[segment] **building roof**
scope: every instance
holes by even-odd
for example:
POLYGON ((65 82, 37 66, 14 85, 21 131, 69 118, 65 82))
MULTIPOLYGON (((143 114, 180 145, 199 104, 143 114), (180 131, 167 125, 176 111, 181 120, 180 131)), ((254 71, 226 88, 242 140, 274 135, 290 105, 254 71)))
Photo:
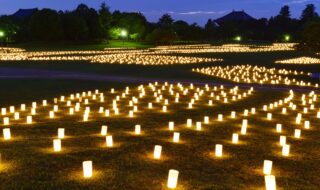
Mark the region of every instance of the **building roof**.
POLYGON ((11 16, 15 17, 17 19, 24 19, 28 17, 32 16, 32 14, 33 14, 37 11, 39 10, 36 8, 32 8, 34 9, 20 9, 11 16))
POLYGON ((226 22, 233 21, 244 21, 257 20, 251 16, 244 11, 232 11, 232 12, 222 17, 215 20, 215 22, 217 22, 219 24, 226 22))

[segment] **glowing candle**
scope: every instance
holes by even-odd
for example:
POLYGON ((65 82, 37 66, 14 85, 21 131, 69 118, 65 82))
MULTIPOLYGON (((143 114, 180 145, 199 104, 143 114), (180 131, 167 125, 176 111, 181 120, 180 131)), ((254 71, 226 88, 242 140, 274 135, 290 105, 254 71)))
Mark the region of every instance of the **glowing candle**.
POLYGON ((218 114, 218 121, 222 121, 223 119, 223 115, 222 114, 218 114))
POLYGON ((239 135, 237 133, 233 133, 232 138, 232 143, 234 144, 238 144, 239 135))
POLYGON ((163 107, 162 111, 165 112, 167 112, 167 106, 163 106, 163 107))
POLYGON ((220 144, 216 144, 215 147, 215 153, 216 157, 222 157, 222 152, 223 146, 220 144))
POLYGON ((9 117, 4 117, 3 120, 3 124, 5 125, 9 125, 9 117))
POLYGON ((154 159, 160 159, 162 150, 162 146, 158 145, 155 145, 154 150, 154 159))
POLYGON ((301 130, 299 129, 295 129, 294 136, 296 138, 300 138, 301 134, 301 130))
POLYGON ((282 129, 282 124, 277 124, 276 127, 276 132, 281 133, 282 129))
POLYGON ((21 108, 20 106, 21 111, 25 111, 26 107, 26 105, 25 104, 21 104, 21 108))
POLYGON ((247 127, 248 125, 248 120, 247 119, 243 119, 242 124, 243 127, 247 127))
POLYGON ((201 129, 201 122, 196 122, 196 130, 200 131, 201 129))
POLYGON ((153 106, 151 102, 148 103, 148 107, 150 110, 153 106))
POLYGON ((133 117, 133 113, 134 113, 131 109, 129 112, 129 117, 132 118, 133 117))
POLYGON ((279 142, 280 146, 282 146, 286 145, 286 136, 280 136, 279 142))
POLYGON ((320 118, 320 111, 318 112, 317 113, 317 118, 320 118))
POLYGON ((276 190, 276 183, 275 176, 273 175, 266 175, 265 178, 265 184, 266 190, 276 190))
POLYGON ((27 124, 32 124, 32 116, 27 116, 27 124))
POLYGON ((179 142, 180 134, 179 132, 174 132, 173 137, 173 142, 178 143, 179 142))
POLYGON ((282 114, 286 114, 287 113, 287 109, 286 108, 282 108, 282 114))
POLYGON ((139 125, 135 125, 135 134, 139 135, 140 133, 141 135, 141 126, 139 125))
POLYGON ((192 119, 187 119, 187 127, 192 127, 192 119))
POLYGON ((272 119, 272 113, 268 113, 267 115, 267 119, 270 120, 272 119))
POLYGON ((14 118, 15 120, 19 120, 20 118, 20 113, 19 112, 15 112, 14 114, 14 118))
POLYGON ((65 129, 63 128, 58 128, 58 137, 59 139, 63 139, 65 135, 65 129))
POLYGON ((269 160, 264 160, 263 173, 266 175, 270 175, 272 170, 272 166, 273 162, 269 160))
POLYGON ((93 171, 92 166, 92 161, 84 161, 83 164, 83 174, 85 178, 89 178, 92 177, 92 169, 93 171))
POLYGON ((173 131, 174 129, 174 123, 175 122, 171 121, 169 123, 169 130, 173 131))
POLYGON ((58 112, 58 105, 54 105, 54 112, 58 112))
POLYGON ((204 118, 204 123, 207 124, 209 123, 209 118, 210 117, 206 116, 204 118))
POLYGON ((108 135, 107 134, 107 130, 109 128, 105 125, 102 125, 100 134, 104 136, 108 135))
POLYGON ((42 104, 43 106, 47 106, 47 100, 43 100, 42 104))
POLYGON ((179 172, 176 170, 170 169, 169 171, 168 178, 167 187, 173 189, 175 189, 177 185, 178 178, 179 172))
POLYGON ((10 106, 9 110, 10 108, 10 113, 14 113, 15 111, 15 107, 14 106, 10 106))
POLYGON ((54 118, 54 111, 50 111, 49 113, 49 117, 52 118, 54 118))
POLYGON ((113 139, 111 135, 107 136, 106 137, 106 146, 108 147, 112 147, 113 145, 113 139))
POLYGON ((61 140, 59 139, 54 139, 53 142, 53 147, 55 152, 57 152, 61 151, 61 140))
POLYGON ((69 114, 72 115, 74 114, 74 108, 69 108, 69 114))
POLYGON ((241 130, 241 134, 244 135, 246 134, 247 128, 245 125, 242 125, 241 130))
POLYGON ((305 121, 304 123, 304 127, 305 129, 309 129, 310 127, 310 121, 305 121))
POLYGON ((36 108, 32 108, 31 111, 31 115, 35 115, 36 113, 36 108))
POLYGON ((282 155, 285 156, 289 156, 290 149, 290 145, 286 145, 288 144, 284 145, 283 144, 282 151, 282 155))
POLYGON ((244 111, 244 116, 248 116, 249 111, 246 109, 244 111))
POLYGON ((83 120, 84 122, 88 121, 89 114, 85 113, 83 116, 83 120))
POLYGON ((3 136, 4 140, 10 140, 11 139, 11 135, 10 128, 4 128, 3 131, 3 136))
POLYGON ((234 118, 236 117, 236 113, 237 112, 233 111, 231 113, 231 118, 235 119, 234 118))

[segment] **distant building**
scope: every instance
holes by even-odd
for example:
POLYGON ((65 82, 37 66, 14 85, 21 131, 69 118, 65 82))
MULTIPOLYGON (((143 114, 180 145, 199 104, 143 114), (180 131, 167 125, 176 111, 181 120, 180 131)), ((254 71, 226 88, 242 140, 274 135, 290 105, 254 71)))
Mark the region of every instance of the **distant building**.
POLYGON ((233 11, 230 13, 222 17, 215 20, 215 22, 219 24, 220 25, 226 22, 235 21, 252 21, 257 20, 251 16, 244 11, 243 10, 241 11, 233 11))
POLYGON ((34 13, 38 11, 38 9, 36 8, 32 8, 34 9, 20 9, 15 13, 11 15, 13 17, 19 20, 22 20, 32 16, 34 13))

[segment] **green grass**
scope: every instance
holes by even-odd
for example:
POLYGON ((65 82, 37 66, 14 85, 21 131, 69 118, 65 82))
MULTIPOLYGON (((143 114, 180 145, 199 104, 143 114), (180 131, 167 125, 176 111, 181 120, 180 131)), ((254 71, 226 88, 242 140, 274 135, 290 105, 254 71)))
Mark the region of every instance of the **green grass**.
MULTIPOLYGON (((213 107, 206 106, 208 96, 203 97, 193 110, 186 109, 186 102, 169 106, 169 113, 159 113, 160 105, 156 105, 157 109, 150 111, 146 109, 147 103, 152 100, 151 94, 138 103, 140 111, 134 119, 121 116, 107 118, 96 115, 93 121, 82 122, 80 115, 70 117, 59 111, 57 120, 49 120, 43 116, 38 116, 35 124, 30 126, 20 123, 10 126, 13 139, 7 142, 0 140, 0 151, 2 158, 0 173, 1 189, 156 189, 166 189, 168 170, 173 168, 180 171, 178 189, 264 189, 264 179, 261 171, 264 159, 271 159, 274 163, 274 172, 279 189, 319 189, 319 177, 320 167, 319 156, 320 120, 315 118, 315 112, 305 115, 311 122, 311 129, 302 131, 302 140, 295 140, 292 136, 295 128, 302 128, 293 123, 296 113, 290 110, 287 116, 280 115, 280 108, 274 110, 274 120, 265 121, 266 114, 261 109, 263 105, 271 103, 287 96, 287 91, 259 90, 246 99, 232 104, 223 104, 216 101, 213 107), (216 121, 217 114, 229 115, 233 110, 240 114, 245 108, 249 109, 253 107, 259 109, 257 115, 248 117, 249 123, 248 134, 240 137, 240 145, 230 144, 232 133, 239 132, 243 116, 234 120, 230 119, 220 123, 216 121), (291 147, 292 156, 285 158, 279 155, 281 149, 277 144, 280 135, 274 132, 276 123, 282 123, 291 147), (62 142, 63 151, 59 153, 52 152, 52 141, 59 127, 65 128, 67 137, 62 142), (102 124, 107 124, 117 146, 111 149, 102 146, 105 140, 98 134, 102 124), (205 115, 209 115, 212 123, 203 126, 203 131, 199 132, 185 127, 186 119, 191 118, 195 121, 202 121, 205 115), (93 159, 94 178, 86 180, 82 178, 82 160, 93 159), (175 121, 176 129, 180 132, 183 143, 177 144, 171 143, 172 133, 167 130, 168 121, 175 121), (163 145, 163 160, 157 161, 150 158, 155 144, 163 145), (223 159, 213 158, 214 146, 218 143, 223 143, 226 155, 223 159), (141 124, 144 134, 140 136, 131 135, 135 124, 141 124)), ((225 62, 202 64, 162 66, 158 67, 133 65, 91 64, 84 62, 1 62, 0 67, 39 69, 110 76, 136 77, 144 79, 153 79, 177 81, 208 82, 227 82, 227 81, 190 72, 193 67, 204 67, 218 65, 226 65, 247 64, 281 68, 296 69, 312 72, 320 72, 319 66, 294 66, 277 65, 272 62, 278 59, 290 58, 309 54, 302 52, 274 52, 272 53, 233 53, 199 54, 199 56, 223 58, 225 62)), ((39 102, 43 99, 53 100, 53 98, 72 93, 98 89, 106 93, 110 88, 123 89, 127 86, 135 87, 139 84, 129 83, 59 79, 0 79, 0 107, 17 106, 22 103, 30 105, 33 100, 39 102)), ((95 103, 89 106, 96 111, 99 106, 110 107, 114 96, 107 93, 106 103, 102 104, 95 103)), ((85 45, 87 46, 67 47, 63 49, 101 49, 107 45, 85 45)), ((126 114, 130 110, 127 99, 121 102, 121 106, 126 114)), ((35 48, 45 50, 62 49, 61 46, 44 48, 40 46, 35 48)), ((38 112, 48 116, 48 110, 41 108, 38 112)), ((302 105, 298 102, 299 97, 297 93, 295 101, 301 110, 302 105)), ((139 96, 136 91, 129 96, 139 96)), ((120 46, 119 42, 112 47, 120 46)), ((319 109, 319 102, 315 106, 319 109)), ((166 98, 170 95, 165 93, 166 98)))

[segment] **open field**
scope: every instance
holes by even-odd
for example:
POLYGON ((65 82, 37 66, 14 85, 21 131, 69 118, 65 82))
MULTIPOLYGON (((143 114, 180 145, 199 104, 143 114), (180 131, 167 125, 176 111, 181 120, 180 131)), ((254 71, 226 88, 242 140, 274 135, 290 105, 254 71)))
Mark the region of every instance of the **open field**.
MULTIPOLYGON (((178 185, 176 189, 264 189, 263 161, 268 159, 273 161, 272 175, 276 177, 277 189, 319 189, 320 155, 319 129, 320 123, 320 96, 318 87, 260 84, 235 83, 229 80, 192 72, 193 68, 224 66, 249 65, 270 68, 294 70, 315 73, 320 73, 319 65, 294 65, 276 64, 275 61, 311 55, 307 53, 292 51, 275 51, 271 52, 208 52, 188 53, 174 52, 172 56, 197 57, 224 60, 215 62, 165 65, 138 65, 89 63, 88 61, 0 61, 0 108, 6 108, 6 114, 1 115, 0 125, 4 128, 10 128, 11 140, 4 140, 1 136, 0 145, 1 160, 0 169, 1 189, 167 189, 168 170, 175 169, 179 171, 178 185), (65 137, 61 139, 62 147, 61 152, 53 152, 53 140, 57 138, 58 128, 65 128, 65 137), (85 179, 82 173, 82 163, 86 160, 93 160, 93 177, 85 179), (100 135, 102 125, 108 126, 107 135, 113 135, 114 147, 106 147, 106 135, 100 135), (290 145, 290 156, 283 156, 279 138, 286 135, 286 144, 290 145), (162 154, 159 160, 153 158, 154 145, 162 145, 162 154), (223 144, 223 156, 218 158, 215 154, 215 144, 223 144), (172 140, 174 132, 180 132, 180 142, 176 143, 172 140), (14 106, 15 112, 19 112, 19 119, 14 119, 14 113, 10 113, 10 106, 14 106), (37 102, 36 114, 31 115, 32 102, 37 102), (70 108, 76 109, 78 102, 80 106, 79 111, 70 116, 70 108), (232 142, 233 133, 238 133, 239 140, 237 144, 232 142), (141 135, 135 134, 135 125, 141 125, 141 135), (26 124, 26 117, 32 115, 33 124, 26 124), (243 119, 248 121, 245 134, 243 132, 243 119), (282 132, 276 131, 276 124, 282 124, 282 132), (174 129, 170 130, 168 125, 170 121, 174 121, 174 129), (21 111, 20 104, 26 104, 26 111, 21 111), (187 127, 187 119, 192 119, 192 125, 187 127), (9 124, 2 123, 5 117, 9 118, 9 124), (301 137, 294 136, 297 130, 301 131, 301 137), (223 115, 222 121, 217 120, 219 113, 223 115), (130 117, 129 112, 134 110, 139 109, 130 117), (267 118, 267 113, 272 113, 272 119, 267 118), (300 112, 301 122, 296 121, 300 112), (43 107, 43 100, 47 100, 47 105, 43 107), (115 113, 115 108, 119 108, 119 115, 115 113), (84 121, 84 116, 88 114, 88 121, 84 121), (204 120, 205 116, 209 117, 209 123, 204 120), (233 110, 236 118, 230 117, 233 110), (50 113, 54 112, 54 118, 49 117, 50 113), (58 104, 58 110, 54 111, 54 106, 58 104), (167 111, 162 111, 166 105, 167 111), (110 92, 113 87, 115 92, 110 92)), ((297 79, 316 84, 320 81, 307 75, 300 75, 297 79)), ((68 50, 86 49, 77 47, 68 50)))

